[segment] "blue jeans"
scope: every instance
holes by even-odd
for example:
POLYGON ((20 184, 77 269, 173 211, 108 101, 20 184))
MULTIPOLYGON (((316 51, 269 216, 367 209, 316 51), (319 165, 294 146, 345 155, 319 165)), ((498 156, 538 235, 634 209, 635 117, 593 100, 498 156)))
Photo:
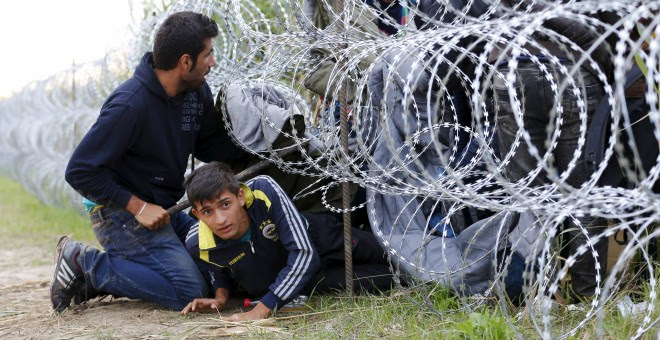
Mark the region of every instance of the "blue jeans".
POLYGON ((91 215, 93 229, 99 242, 105 250, 101 251, 88 246, 80 255, 79 261, 86 280, 98 291, 124 297, 139 299, 156 303, 166 308, 180 310, 195 298, 208 296, 208 288, 203 277, 184 246, 185 238, 189 229, 195 222, 191 217, 182 212, 171 216, 171 223, 155 231, 140 226, 133 216, 123 209, 104 207, 91 215))

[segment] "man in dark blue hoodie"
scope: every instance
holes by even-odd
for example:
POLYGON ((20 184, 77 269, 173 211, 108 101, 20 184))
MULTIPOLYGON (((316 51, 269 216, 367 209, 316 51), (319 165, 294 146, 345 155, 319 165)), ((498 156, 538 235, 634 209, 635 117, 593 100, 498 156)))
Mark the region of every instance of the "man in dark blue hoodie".
POLYGON ((65 173, 67 182, 85 198, 83 202, 90 213, 93 229, 104 251, 84 246, 64 236, 57 245, 57 262, 50 288, 51 305, 58 312, 67 308, 71 302, 81 303, 101 293, 140 299, 157 303, 167 308, 181 310, 191 299, 207 296, 208 288, 184 246, 185 237, 194 221, 184 213, 169 215, 166 210, 182 197, 184 173, 190 155, 204 161, 227 160, 235 153, 226 132, 218 130, 212 94, 205 77, 216 63, 212 53, 212 39, 218 35, 217 24, 211 19, 199 13, 181 12, 168 17, 157 32, 153 53, 146 53, 137 67, 134 76, 121 85, 111 94, 102 107, 98 119, 81 141, 71 157, 65 173))

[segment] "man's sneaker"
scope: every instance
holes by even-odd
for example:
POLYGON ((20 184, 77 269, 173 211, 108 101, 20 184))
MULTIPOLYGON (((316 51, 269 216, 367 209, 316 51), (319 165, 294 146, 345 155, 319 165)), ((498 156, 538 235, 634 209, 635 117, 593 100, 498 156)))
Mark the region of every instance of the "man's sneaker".
POLYGON ((74 241, 64 235, 59 241, 56 248, 56 263, 54 275, 50 284, 50 297, 53 309, 57 312, 61 312, 69 306, 73 297, 76 295, 84 283, 84 278, 83 273, 79 266, 75 261, 82 248, 82 244, 74 241))

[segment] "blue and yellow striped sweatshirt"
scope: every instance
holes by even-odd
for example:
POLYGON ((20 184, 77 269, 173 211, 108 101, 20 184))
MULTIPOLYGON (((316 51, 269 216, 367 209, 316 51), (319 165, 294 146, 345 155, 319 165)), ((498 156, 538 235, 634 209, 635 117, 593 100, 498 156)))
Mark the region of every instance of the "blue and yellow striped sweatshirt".
POLYGON ((320 262, 317 250, 311 241, 307 231, 308 224, 295 207, 291 200, 273 179, 267 176, 259 176, 241 185, 245 195, 246 207, 250 220, 251 237, 247 242, 239 240, 223 240, 216 236, 202 221, 191 229, 186 240, 186 247, 213 289, 224 288, 231 292, 235 286, 240 286, 250 295, 257 297, 271 310, 282 306, 301 293, 310 282, 320 268, 320 262))

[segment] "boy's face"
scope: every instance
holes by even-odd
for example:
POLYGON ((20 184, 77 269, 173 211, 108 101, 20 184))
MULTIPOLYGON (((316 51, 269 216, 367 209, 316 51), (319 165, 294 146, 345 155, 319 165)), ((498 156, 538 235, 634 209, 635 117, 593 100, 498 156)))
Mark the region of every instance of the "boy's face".
POLYGON ((197 218, 205 223, 212 231, 216 235, 224 240, 234 240, 239 239, 247 232, 250 223, 247 212, 243 207, 245 203, 244 195, 242 189, 240 189, 237 196, 226 190, 222 192, 213 199, 200 202, 195 202, 192 212, 197 218))

